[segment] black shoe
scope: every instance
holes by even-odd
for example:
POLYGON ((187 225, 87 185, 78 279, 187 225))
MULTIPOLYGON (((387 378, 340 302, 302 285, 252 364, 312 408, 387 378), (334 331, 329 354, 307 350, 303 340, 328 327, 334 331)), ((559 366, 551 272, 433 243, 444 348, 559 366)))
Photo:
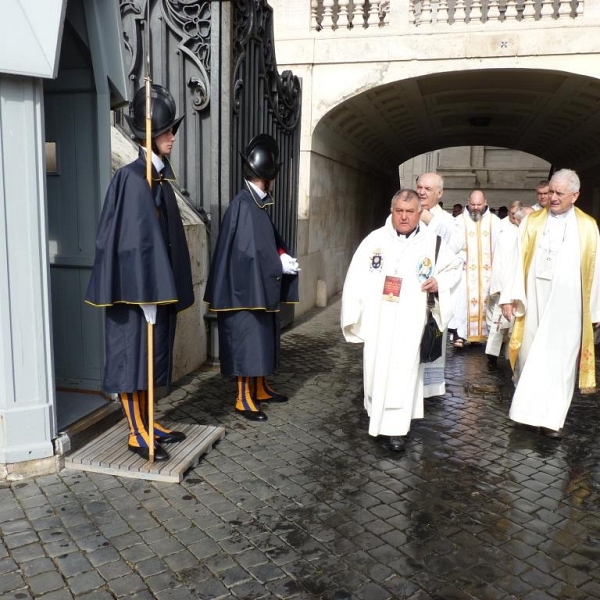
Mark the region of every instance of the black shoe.
POLYGON ((263 422, 268 420, 267 415, 263 411, 259 410, 258 411, 244 410, 236 408, 235 411, 242 416, 247 419, 253 421, 259 421, 263 422))
MULTIPOLYGON (((158 443, 154 450, 154 460, 157 462, 165 461, 169 459, 169 454, 158 443)), ((133 446, 129 444, 128 447, 129 450, 137 454, 146 460, 149 460, 149 447, 141 447, 133 446)))
POLYGON ((388 449, 394 452, 402 452, 405 448, 405 441, 403 437, 399 436, 391 436, 388 438, 387 445, 388 449))
POLYGON ((540 427, 540 431, 544 436, 549 438, 552 439, 556 439, 558 440, 563 438, 564 437, 564 433, 562 428, 558 430, 558 431, 542 427, 540 427))
POLYGON ((487 354, 486 355, 487 361, 490 366, 492 367, 496 367, 498 362, 498 357, 493 355, 487 354))
POLYGON ((182 441, 186 439, 186 435, 182 432, 176 431, 172 431, 169 433, 165 433, 157 434, 157 441, 162 444, 163 443, 177 443, 182 441))
POLYGON ((289 398, 287 396, 275 393, 274 394, 274 395, 268 398, 260 399, 256 399, 260 402, 268 402, 281 403, 288 402, 289 398))
POLYGON ((456 336, 453 341, 453 346, 456 348, 462 349, 468 345, 468 341, 466 339, 456 336))

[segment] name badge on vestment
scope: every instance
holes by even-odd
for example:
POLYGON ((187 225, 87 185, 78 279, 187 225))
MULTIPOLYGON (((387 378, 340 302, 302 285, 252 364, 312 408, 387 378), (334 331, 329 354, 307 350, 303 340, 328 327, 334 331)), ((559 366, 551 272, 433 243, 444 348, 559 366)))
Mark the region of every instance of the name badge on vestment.
POLYGON ((386 276, 385 279, 383 289, 383 299, 387 301, 394 302, 399 302, 399 298, 402 282, 402 278, 397 277, 393 276, 386 276))

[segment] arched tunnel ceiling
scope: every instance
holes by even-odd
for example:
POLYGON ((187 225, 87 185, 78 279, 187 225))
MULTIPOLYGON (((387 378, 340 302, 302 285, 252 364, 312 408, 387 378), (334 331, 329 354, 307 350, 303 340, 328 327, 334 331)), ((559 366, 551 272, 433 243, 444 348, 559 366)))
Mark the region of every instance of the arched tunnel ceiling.
POLYGON ((431 75, 396 82, 371 89, 338 105, 323 118, 319 125, 334 134, 338 141, 351 146, 362 156, 369 156, 372 162, 386 169, 393 169, 410 158, 432 150, 453 146, 484 145, 512 148, 536 155, 559 167, 570 167, 580 172, 589 171, 600 164, 600 80, 561 72, 522 70, 482 70, 431 75))

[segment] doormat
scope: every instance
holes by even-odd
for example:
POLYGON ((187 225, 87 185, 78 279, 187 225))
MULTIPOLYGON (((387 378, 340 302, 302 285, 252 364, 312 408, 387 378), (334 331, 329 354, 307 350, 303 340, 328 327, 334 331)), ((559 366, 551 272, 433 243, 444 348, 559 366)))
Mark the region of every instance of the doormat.
POLYGON ((216 442, 224 437, 226 430, 222 427, 209 426, 161 421, 162 424, 170 429, 175 429, 186 434, 186 439, 180 443, 163 445, 171 457, 166 461, 151 463, 127 449, 129 430, 126 420, 121 420, 111 428, 76 451, 65 456, 65 468, 139 479, 177 483, 181 482, 187 470, 198 465, 202 456, 208 453, 216 442))

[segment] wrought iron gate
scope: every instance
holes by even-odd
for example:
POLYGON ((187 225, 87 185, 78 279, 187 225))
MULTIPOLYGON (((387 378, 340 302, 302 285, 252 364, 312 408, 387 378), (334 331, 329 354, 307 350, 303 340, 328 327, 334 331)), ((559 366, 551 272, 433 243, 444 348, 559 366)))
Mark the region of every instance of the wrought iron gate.
MULTIPOLYGON (((211 197, 211 178, 206 176, 211 149, 211 124, 210 120, 211 86, 211 2, 178 0, 119 0, 124 33, 124 42, 128 58, 128 72, 130 83, 130 98, 144 83, 145 72, 147 15, 150 1, 150 39, 151 77, 153 82, 168 87, 177 103, 178 113, 187 115, 177 135, 178 141, 173 153, 174 162, 177 166, 178 187, 200 213, 209 212, 204 199, 211 197)), ((129 133, 125 125, 124 130, 129 133)))
POLYGON ((274 48, 272 8, 264 1, 235 0, 233 22, 234 44, 233 51, 234 67, 233 71, 232 166, 232 189, 238 187, 242 181, 242 167, 238 155, 254 135, 261 133, 269 133, 277 140, 280 150, 280 159, 282 166, 276 181, 274 195, 275 201, 271 215, 279 231, 294 254, 296 250, 298 170, 299 156, 299 129, 301 92, 299 79, 289 71, 278 74, 274 48))
POLYGON ((187 115, 178 133, 173 159, 177 167, 179 188, 202 217, 210 217, 212 243, 214 244, 222 216, 232 196, 243 183, 239 153, 256 133, 270 133, 279 142, 282 165, 276 184, 272 216, 280 232, 294 252, 296 244, 300 106, 301 98, 300 81, 289 71, 278 74, 273 41, 273 11, 265 0, 234 0, 230 2, 191 0, 120 0, 120 4, 132 97, 143 84, 145 75, 145 38, 147 8, 150 1, 150 51, 153 82, 168 87, 177 102, 178 112, 187 115))

